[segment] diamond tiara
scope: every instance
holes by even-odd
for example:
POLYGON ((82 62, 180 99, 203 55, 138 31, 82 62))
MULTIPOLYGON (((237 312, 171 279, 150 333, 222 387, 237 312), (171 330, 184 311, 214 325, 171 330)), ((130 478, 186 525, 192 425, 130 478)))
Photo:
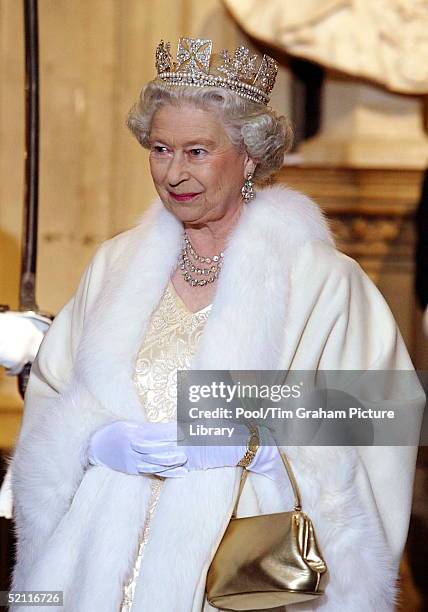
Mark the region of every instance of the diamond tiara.
POLYGON ((251 55, 250 50, 243 46, 239 46, 231 56, 227 50, 222 50, 217 54, 212 53, 212 40, 183 37, 179 39, 176 61, 172 60, 170 43, 161 40, 156 50, 156 59, 155 64, 158 78, 173 85, 189 85, 199 87, 211 86, 222 87, 232 90, 242 97, 266 105, 269 101, 269 95, 273 88, 278 70, 278 63, 269 56, 264 54, 262 58, 255 54, 251 55))

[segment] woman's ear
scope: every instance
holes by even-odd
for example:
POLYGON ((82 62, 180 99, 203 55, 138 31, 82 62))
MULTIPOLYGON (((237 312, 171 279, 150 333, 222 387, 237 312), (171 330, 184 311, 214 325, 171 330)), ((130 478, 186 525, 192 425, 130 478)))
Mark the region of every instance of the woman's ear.
POLYGON ((253 174, 257 165, 250 157, 246 154, 244 165, 244 173, 245 179, 249 174, 253 174))

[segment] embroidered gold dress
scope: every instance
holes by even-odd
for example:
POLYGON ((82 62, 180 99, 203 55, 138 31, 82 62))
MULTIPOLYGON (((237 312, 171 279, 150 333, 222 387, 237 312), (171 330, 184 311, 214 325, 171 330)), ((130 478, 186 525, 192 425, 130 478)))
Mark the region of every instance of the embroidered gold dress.
MULTIPOLYGON (((186 307, 170 281, 157 308, 153 314, 144 340, 137 357, 134 375, 134 382, 148 421, 157 422, 165 422, 176 420, 176 373, 178 369, 187 370, 212 306, 210 305, 194 313, 186 307)), ((130 612, 145 545, 147 541, 151 522, 165 480, 160 477, 152 476, 151 490, 146 521, 143 527, 136 559, 127 583, 124 588, 124 595, 120 612, 130 612)))

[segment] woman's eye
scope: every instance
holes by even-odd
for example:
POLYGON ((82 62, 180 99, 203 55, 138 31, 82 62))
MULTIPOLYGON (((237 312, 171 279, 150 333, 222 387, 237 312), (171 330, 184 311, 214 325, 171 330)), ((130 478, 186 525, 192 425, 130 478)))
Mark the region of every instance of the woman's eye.
POLYGON ((196 157, 201 157, 205 152, 205 150, 201 148, 193 148, 195 149, 191 149, 190 152, 191 156, 196 157))
POLYGON ((153 151, 156 153, 163 153, 167 152, 167 147, 159 145, 155 145, 152 147, 152 151, 153 151))

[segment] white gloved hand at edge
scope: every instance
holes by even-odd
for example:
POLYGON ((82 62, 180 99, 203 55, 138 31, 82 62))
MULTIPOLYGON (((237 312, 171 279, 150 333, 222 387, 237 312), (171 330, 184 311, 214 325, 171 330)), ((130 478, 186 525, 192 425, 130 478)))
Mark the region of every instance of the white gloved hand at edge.
POLYGON ((20 373, 27 362, 33 362, 50 323, 24 313, 6 311, 0 313, 0 365, 5 368, 9 376, 15 375, 20 373))

